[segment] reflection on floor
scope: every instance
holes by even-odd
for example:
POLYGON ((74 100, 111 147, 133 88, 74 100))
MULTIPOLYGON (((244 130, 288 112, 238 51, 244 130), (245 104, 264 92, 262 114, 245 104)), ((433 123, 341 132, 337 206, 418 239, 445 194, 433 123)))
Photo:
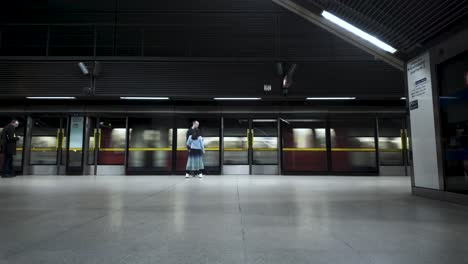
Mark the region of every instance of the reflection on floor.
POLYGON ((287 263, 360 263, 452 263, 468 263, 466 252, 468 243, 468 208, 462 206, 410 196, 410 179, 401 177, 316 177, 262 176, 213 176, 202 179, 171 176, 113 177, 68 177, 21 177, 0 180, 0 263, 113 263, 188 263, 192 264, 287 263))

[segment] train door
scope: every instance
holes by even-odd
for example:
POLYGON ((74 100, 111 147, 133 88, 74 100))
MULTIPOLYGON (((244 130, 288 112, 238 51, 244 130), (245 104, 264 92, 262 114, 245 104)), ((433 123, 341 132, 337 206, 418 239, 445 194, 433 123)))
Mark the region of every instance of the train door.
POLYGON ((251 174, 256 175, 274 175, 279 173, 279 155, 278 119, 269 119, 265 118, 263 119, 252 119, 250 131, 251 141, 250 150, 252 154, 250 163, 251 169, 251 174))
POLYGON ((206 173, 213 175, 220 174, 221 170, 220 142, 221 134, 221 117, 217 115, 181 115, 176 117, 176 132, 175 136, 176 140, 175 159, 175 174, 185 174, 186 170, 185 169, 188 156, 188 153, 186 145, 187 139, 187 132, 193 121, 199 121, 199 129, 204 141, 205 148, 204 163, 206 173))
POLYGON ((32 175, 51 175, 66 174, 66 161, 67 137, 68 119, 64 117, 52 116, 32 116, 31 121, 30 132, 29 161, 28 167, 29 171, 32 175))
MULTIPOLYGON (((127 154, 128 122, 128 118, 119 116, 104 116, 96 118, 96 124, 94 127, 94 135, 92 140, 89 140, 91 147, 94 143, 93 161, 95 166, 87 166, 90 168, 94 168, 94 175, 125 175, 126 170, 125 163, 127 154)), ((88 162, 91 161, 88 156, 88 162)))
POLYGON ((161 115, 162 116, 140 117, 128 117, 128 135, 126 171, 126 175, 138 175, 171 174, 172 170, 173 150, 173 116, 169 116, 161 115))
POLYGON ((284 116, 280 119, 282 135, 282 174, 320 174, 328 172, 330 167, 330 155, 328 137, 327 121, 325 116, 294 115, 284 116))
POLYGON ((256 118, 234 117, 227 117, 223 119, 223 143, 222 147, 223 157, 223 174, 237 174, 244 175, 253 174, 258 175, 279 174, 279 159, 278 118, 256 118))

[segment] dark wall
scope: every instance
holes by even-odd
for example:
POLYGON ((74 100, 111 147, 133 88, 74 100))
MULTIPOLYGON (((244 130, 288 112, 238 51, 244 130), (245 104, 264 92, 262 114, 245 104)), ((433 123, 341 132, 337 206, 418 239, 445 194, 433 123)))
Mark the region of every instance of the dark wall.
MULTIPOLYGON (((468 183, 464 180, 468 172, 468 87, 468 49, 465 45, 463 49, 455 49, 456 52, 464 52, 445 61, 437 66, 437 79, 438 97, 439 110, 438 112, 440 120, 438 128, 440 129, 441 155, 443 161, 444 175, 444 186, 446 191, 459 193, 468 194, 468 183)), ((466 39, 457 45, 466 44, 466 39)), ((442 50, 448 48, 446 45, 442 50)), ((463 35, 466 37, 468 32, 463 35)))
POLYGON ((293 86, 289 92, 289 98, 301 98, 309 96, 353 96, 382 99, 388 98, 397 99, 403 95, 403 74, 351 45, 276 5, 270 0, 222 0, 212 1, 204 0, 160 1, 138 0, 61 1, 55 0, 20 0, 6 2, 0 11, 0 96, 22 96, 43 94, 84 96, 84 89, 91 86, 95 96, 142 95, 207 98, 218 96, 259 96, 267 98, 283 98, 280 90, 281 78, 275 72, 274 61, 285 61, 298 64, 293 86), (79 61, 86 61, 91 68, 94 61, 101 61, 102 69, 93 86, 91 77, 81 75, 75 64, 79 61), (267 94, 263 92, 263 84, 271 84, 274 90, 267 94), (63 62, 46 62, 59 59, 63 62))
POLYGON ((381 62, 377 61, 325 61, 321 62, 307 62, 300 65, 296 73, 293 86, 290 90, 290 96, 307 97, 344 97, 354 96, 359 98, 380 99, 400 99, 403 93, 404 83, 401 72, 381 62))
MULTIPOLYGON (((378 62, 301 62, 294 78, 295 81, 287 97, 283 96, 280 88, 281 78, 276 75, 274 62, 145 62, 141 61, 113 62, 100 62, 100 69, 93 85, 91 77, 82 75, 77 65, 78 61, 48 62, 22 61, 0 62, 0 97, 30 96, 59 95, 88 96, 84 91, 91 86, 95 92, 89 96, 99 97, 138 96, 166 96, 183 99, 189 98, 204 99, 227 96, 242 97, 261 97, 267 99, 300 99, 317 96, 355 96, 365 99, 394 99, 400 95, 403 84, 398 71, 378 62), (263 89, 264 84, 272 84, 272 91, 266 93, 263 89)), ((88 60, 86 63, 92 73, 94 63, 88 60)))
POLYGON ((78 1, 72 0, 19 0, 15 1, 10 1, 3 4, 4 9, 3 11, 5 15, 11 14, 5 19, 12 20, 14 16, 24 14, 28 12, 37 11, 35 17, 44 17, 46 20, 51 18, 40 13, 47 12, 58 14, 63 13, 85 13, 89 14, 98 13, 113 13, 116 9, 119 13, 130 12, 224 12, 275 12, 281 9, 270 0, 257 0, 253 1, 243 0, 219 0, 215 1, 207 0, 190 0, 168 1, 138 0, 82 0, 78 1))
POLYGON ((6 99, 18 96, 54 96, 68 96, 83 95, 84 88, 92 86, 90 80, 86 76, 82 76, 76 64, 68 62, 0 62, 0 99, 6 99))
POLYGON ((257 63, 195 62, 111 62, 102 63, 102 73, 97 81, 96 90, 96 95, 115 96, 124 95, 133 96, 137 95, 204 98, 228 96, 241 97, 274 97, 280 95, 279 85, 281 80, 274 75, 274 63, 257 63), (263 90, 264 84, 272 84, 272 92, 266 94, 263 90))
POLYGON ((63 22, 47 21, 36 23, 23 22, 19 24, 11 23, 0 23, 0 56, 101 56, 162 57, 227 57, 270 58, 282 60, 373 60, 371 56, 336 37, 293 14, 285 13, 149 13, 126 13, 118 15, 118 25, 114 26, 113 20, 84 22, 77 17, 74 21, 69 17, 63 22))
POLYGON ((271 0, 219 0, 215 1, 201 0, 161 1, 139 0, 62 1, 54 0, 20 0, 5 2, 0 11, 0 56, 130 56, 161 57, 241 57, 270 58, 288 60, 372 60, 373 58, 360 50, 273 3, 271 0))

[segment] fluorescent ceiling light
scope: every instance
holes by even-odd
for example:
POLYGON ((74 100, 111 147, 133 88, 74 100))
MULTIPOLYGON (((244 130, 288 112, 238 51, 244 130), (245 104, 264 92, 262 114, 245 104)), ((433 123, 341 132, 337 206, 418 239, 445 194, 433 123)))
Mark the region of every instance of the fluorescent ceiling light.
POLYGON ((399 98, 402 100, 406 100, 408 98, 404 97, 399 98))
POLYGON ((316 119, 288 119, 284 121, 288 121, 288 123, 291 122, 324 122, 324 120, 316 119))
POLYGON ((307 98, 307 100, 354 100, 357 98, 355 97, 311 97, 307 98))
POLYGON ((214 100, 261 100, 261 98, 214 98, 214 100))
POLYGON ((371 35, 352 25, 338 17, 326 11, 323 11, 322 14, 323 17, 332 22, 343 28, 369 42, 386 51, 391 53, 395 53, 397 50, 394 48, 375 37, 371 35))
POLYGON ((46 100, 51 99, 51 100, 58 99, 56 100, 64 99, 68 99, 68 100, 72 99, 76 99, 76 97, 25 97, 28 99, 48 99, 46 100))
POLYGON ((167 97, 120 97, 120 99, 127 100, 169 100, 169 98, 167 97))
POLYGON ((254 119, 251 121, 256 122, 260 122, 258 123, 263 122, 277 122, 277 120, 275 119, 254 119))

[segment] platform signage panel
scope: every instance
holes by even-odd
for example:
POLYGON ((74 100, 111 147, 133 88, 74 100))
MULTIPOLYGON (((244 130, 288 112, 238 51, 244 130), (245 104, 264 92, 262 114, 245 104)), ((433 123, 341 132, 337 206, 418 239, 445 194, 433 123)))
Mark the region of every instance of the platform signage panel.
POLYGON ((81 150, 83 146, 84 130, 84 117, 71 117, 70 130, 70 149, 73 150, 81 150))
POLYGON ((418 109, 418 101, 416 100, 411 102, 410 103, 410 110, 413 110, 418 109))
POLYGON ((410 115, 412 138, 412 145, 415 183, 416 187, 435 189, 439 189, 439 175, 436 140, 434 112, 433 91, 431 73, 430 56, 428 52, 418 57, 408 63, 407 68, 408 90, 410 106, 410 115))

